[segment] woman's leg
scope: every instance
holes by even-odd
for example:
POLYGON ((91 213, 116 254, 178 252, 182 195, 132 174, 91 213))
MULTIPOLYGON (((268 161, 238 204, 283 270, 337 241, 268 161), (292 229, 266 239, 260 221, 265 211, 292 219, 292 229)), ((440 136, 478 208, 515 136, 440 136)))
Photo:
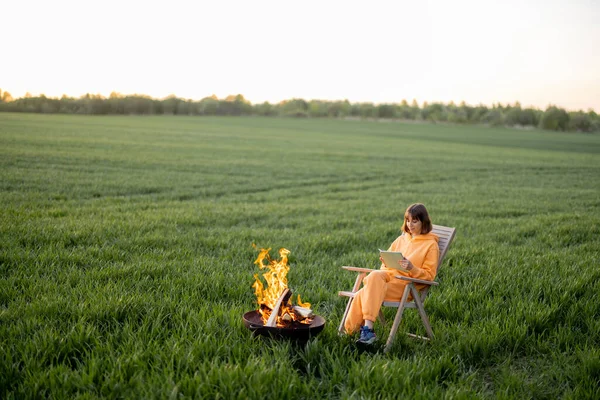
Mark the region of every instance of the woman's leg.
POLYGON ((387 282, 391 280, 389 272, 383 271, 373 271, 364 279, 364 287, 358 291, 353 300, 347 317, 344 325, 346 333, 350 334, 357 330, 362 325, 364 320, 375 321, 378 315, 383 301, 386 296, 387 282))
POLYGON ((344 325, 345 330, 347 334, 351 334, 358 330, 363 323, 362 310, 362 297, 364 288, 358 291, 354 297, 351 304, 350 309, 346 318, 344 325))
MULTIPOLYGON (((386 292, 385 296, 384 301, 393 301, 397 302, 401 300, 404 290, 408 283, 407 281, 401 280, 393 277, 388 283, 386 287, 386 292)), ((408 301, 412 299, 412 297, 409 293, 408 301)))
POLYGON ((364 320, 376 321, 380 310, 385 297, 387 296, 387 287, 391 277, 389 272, 379 270, 381 271, 373 271, 365 278, 363 290, 364 290, 362 305, 362 315, 364 320))

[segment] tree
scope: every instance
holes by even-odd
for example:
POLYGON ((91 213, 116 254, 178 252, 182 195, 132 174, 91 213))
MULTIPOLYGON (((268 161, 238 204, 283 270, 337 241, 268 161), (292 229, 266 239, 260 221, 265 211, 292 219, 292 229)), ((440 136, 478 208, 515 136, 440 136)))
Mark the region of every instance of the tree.
POLYGON ((277 115, 277 111, 275 110, 274 106, 269 103, 269 102, 266 101, 261 104, 254 106, 255 113, 261 116, 273 116, 277 115))
POLYGON ((588 111, 587 115, 588 115, 592 125, 591 130, 594 132, 600 132, 600 117, 594 110, 590 108, 588 111))
POLYGON ((236 113, 236 115, 251 115, 252 113, 252 107, 251 103, 240 94, 236 95, 233 101, 234 105, 234 109, 236 113))
POLYGON ((380 118, 394 118, 395 116, 395 110, 393 105, 387 104, 382 104, 377 107, 377 116, 380 118))
POLYGON ((111 92, 107 101, 108 105, 108 109, 110 114, 124 114, 126 106, 125 105, 126 99, 122 95, 118 93, 113 91, 111 92))
POLYGON ((425 102, 423 106, 422 115, 424 120, 428 120, 433 122, 442 121, 446 121, 447 117, 444 105, 440 103, 435 103, 429 104, 425 102))
POLYGON ((311 100, 308 105, 308 113, 310 117, 326 117, 328 114, 328 107, 326 102, 318 100, 311 100))
POLYGON ((593 122, 589 115, 588 115, 582 111, 577 111, 579 112, 574 112, 570 113, 568 126, 569 130, 583 132, 593 132, 593 122))
POLYGON ((551 104, 544 112, 541 118, 540 123, 540 128, 549 130, 564 131, 566 130, 569 122, 569 115, 565 110, 552 105, 551 104))
POLYGON ((372 103, 361 103, 360 106, 360 114, 361 118, 373 118, 377 117, 377 107, 372 103))
POLYGON ((215 95, 203 98, 200 102, 199 111, 201 115, 217 115, 219 108, 219 102, 215 95))
POLYGON ((9 92, 6 91, 2 92, 0 90, 1 95, 0 98, 0 102, 6 103, 11 102, 14 100, 12 96, 9 92))
POLYGON ((308 117, 308 104, 305 100, 301 99, 292 99, 287 101, 283 101, 279 103, 280 115, 284 116, 295 117, 308 117))
POLYGON ((411 109, 412 119, 421 119, 422 117, 421 110, 416 99, 413 99, 410 107, 411 109))
POLYGON ((219 101, 219 107, 217 111, 218 115, 249 115, 252 111, 252 107, 250 103, 240 94, 236 95, 231 95, 227 96, 224 100, 219 101))
POLYGON ((522 124, 520 123, 522 111, 520 105, 520 104, 517 103, 517 105, 509 111, 507 112, 505 120, 505 124, 509 126, 520 125, 522 124))
POLYGON ((350 116, 355 117, 360 117, 361 113, 360 106, 359 104, 351 104, 350 107, 350 116))
POLYGON ((182 99, 177 105, 176 112, 174 112, 178 115, 190 115, 192 110, 191 104, 192 103, 182 99))
POLYGON ((395 114, 400 118, 405 119, 411 120, 415 119, 415 114, 413 113, 413 109, 410 105, 409 107, 407 100, 403 99, 400 104, 401 105, 397 106, 395 114))
POLYGON ((505 118, 501 107, 497 107, 495 106, 485 114, 482 118, 482 122, 490 124, 492 126, 500 126, 504 124, 505 122, 505 118))
POLYGON ((350 114, 350 104, 347 100, 342 101, 328 102, 327 110, 327 114, 331 117, 344 117, 350 114))
POLYGON ((487 114, 488 110, 488 107, 480 104, 480 105, 474 107, 471 115, 470 120, 475 123, 480 123, 483 121, 483 117, 487 114))
POLYGON ((174 115, 172 114, 177 114, 178 106, 178 105, 181 100, 178 98, 173 94, 172 94, 163 99, 162 104, 162 112, 165 114, 174 115))

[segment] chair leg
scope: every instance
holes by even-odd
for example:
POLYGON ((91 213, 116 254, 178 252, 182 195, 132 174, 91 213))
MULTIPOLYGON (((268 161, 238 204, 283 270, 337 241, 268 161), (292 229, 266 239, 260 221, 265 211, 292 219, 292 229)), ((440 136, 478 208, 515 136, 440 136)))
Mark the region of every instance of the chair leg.
POLYGON ((340 323, 338 330, 338 334, 341 335, 345 334, 345 329, 344 327, 345 321, 349 312, 351 304, 354 299, 353 298, 349 298, 348 301, 346 308, 340 323))
MULTIPOLYGON (((354 299, 353 298, 349 298, 347 305, 339 326, 338 330, 338 334, 341 335, 345 334, 345 329, 344 327, 345 321, 349 312, 351 304, 354 299)), ((357 292, 359 289, 362 282, 366 275, 366 273, 359 273, 355 281, 355 283, 353 287, 352 292, 357 292)))
POLYGON ((427 334, 430 339, 433 339, 433 333, 427 316, 422 302, 417 291, 414 287, 411 287, 411 291, 412 291, 415 304, 423 323, 426 330, 427 334))
POLYGON ((412 283, 409 283, 405 288, 392 326, 390 333, 388 337, 384 351, 387 353, 390 349, 392 345, 394 339, 403 315, 404 309, 412 283))

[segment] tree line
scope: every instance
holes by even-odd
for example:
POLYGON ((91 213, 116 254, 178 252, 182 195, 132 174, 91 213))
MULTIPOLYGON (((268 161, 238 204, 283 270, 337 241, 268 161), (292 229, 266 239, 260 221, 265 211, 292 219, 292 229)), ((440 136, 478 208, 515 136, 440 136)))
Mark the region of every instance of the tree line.
POLYGON ((267 116, 309 118, 341 118, 406 120, 466 124, 487 124, 493 126, 530 127, 559 131, 600 132, 600 116, 592 110, 585 111, 571 111, 552 105, 543 110, 535 108, 523 108, 518 102, 512 105, 495 104, 489 107, 485 105, 470 106, 462 102, 458 105, 454 103, 426 102, 421 106, 414 100, 410 103, 403 99, 400 103, 373 104, 368 102, 358 103, 351 103, 347 100, 335 101, 292 99, 273 104, 268 102, 253 104, 241 95, 231 95, 219 100, 215 95, 197 101, 170 96, 163 99, 157 99, 144 95, 124 95, 114 92, 107 98, 100 95, 87 94, 79 98, 69 97, 64 95, 60 98, 26 95, 21 98, 13 99, 10 93, 0 91, 0 111, 9 112, 50 113, 102 115, 163 115, 228 116, 267 116))

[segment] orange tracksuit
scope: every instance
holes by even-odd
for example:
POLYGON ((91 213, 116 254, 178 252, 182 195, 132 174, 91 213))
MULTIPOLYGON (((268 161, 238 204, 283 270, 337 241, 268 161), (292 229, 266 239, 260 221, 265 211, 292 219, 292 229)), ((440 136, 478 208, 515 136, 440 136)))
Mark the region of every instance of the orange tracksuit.
MULTIPOLYGON (((413 239, 409 233, 404 233, 391 244, 389 251, 399 251, 415 266, 409 273, 395 269, 387 268, 383 263, 380 270, 371 272, 363 281, 363 288, 358 291, 353 300, 346 320, 344 325, 346 332, 350 334, 359 329, 364 320, 375 321, 379 313, 383 301, 399 301, 408 282, 395 278, 398 274, 425 280, 433 280, 436 274, 439 256, 438 237, 432 233, 417 236, 413 239)), ((426 285, 416 284, 416 288, 420 289, 426 285)))

